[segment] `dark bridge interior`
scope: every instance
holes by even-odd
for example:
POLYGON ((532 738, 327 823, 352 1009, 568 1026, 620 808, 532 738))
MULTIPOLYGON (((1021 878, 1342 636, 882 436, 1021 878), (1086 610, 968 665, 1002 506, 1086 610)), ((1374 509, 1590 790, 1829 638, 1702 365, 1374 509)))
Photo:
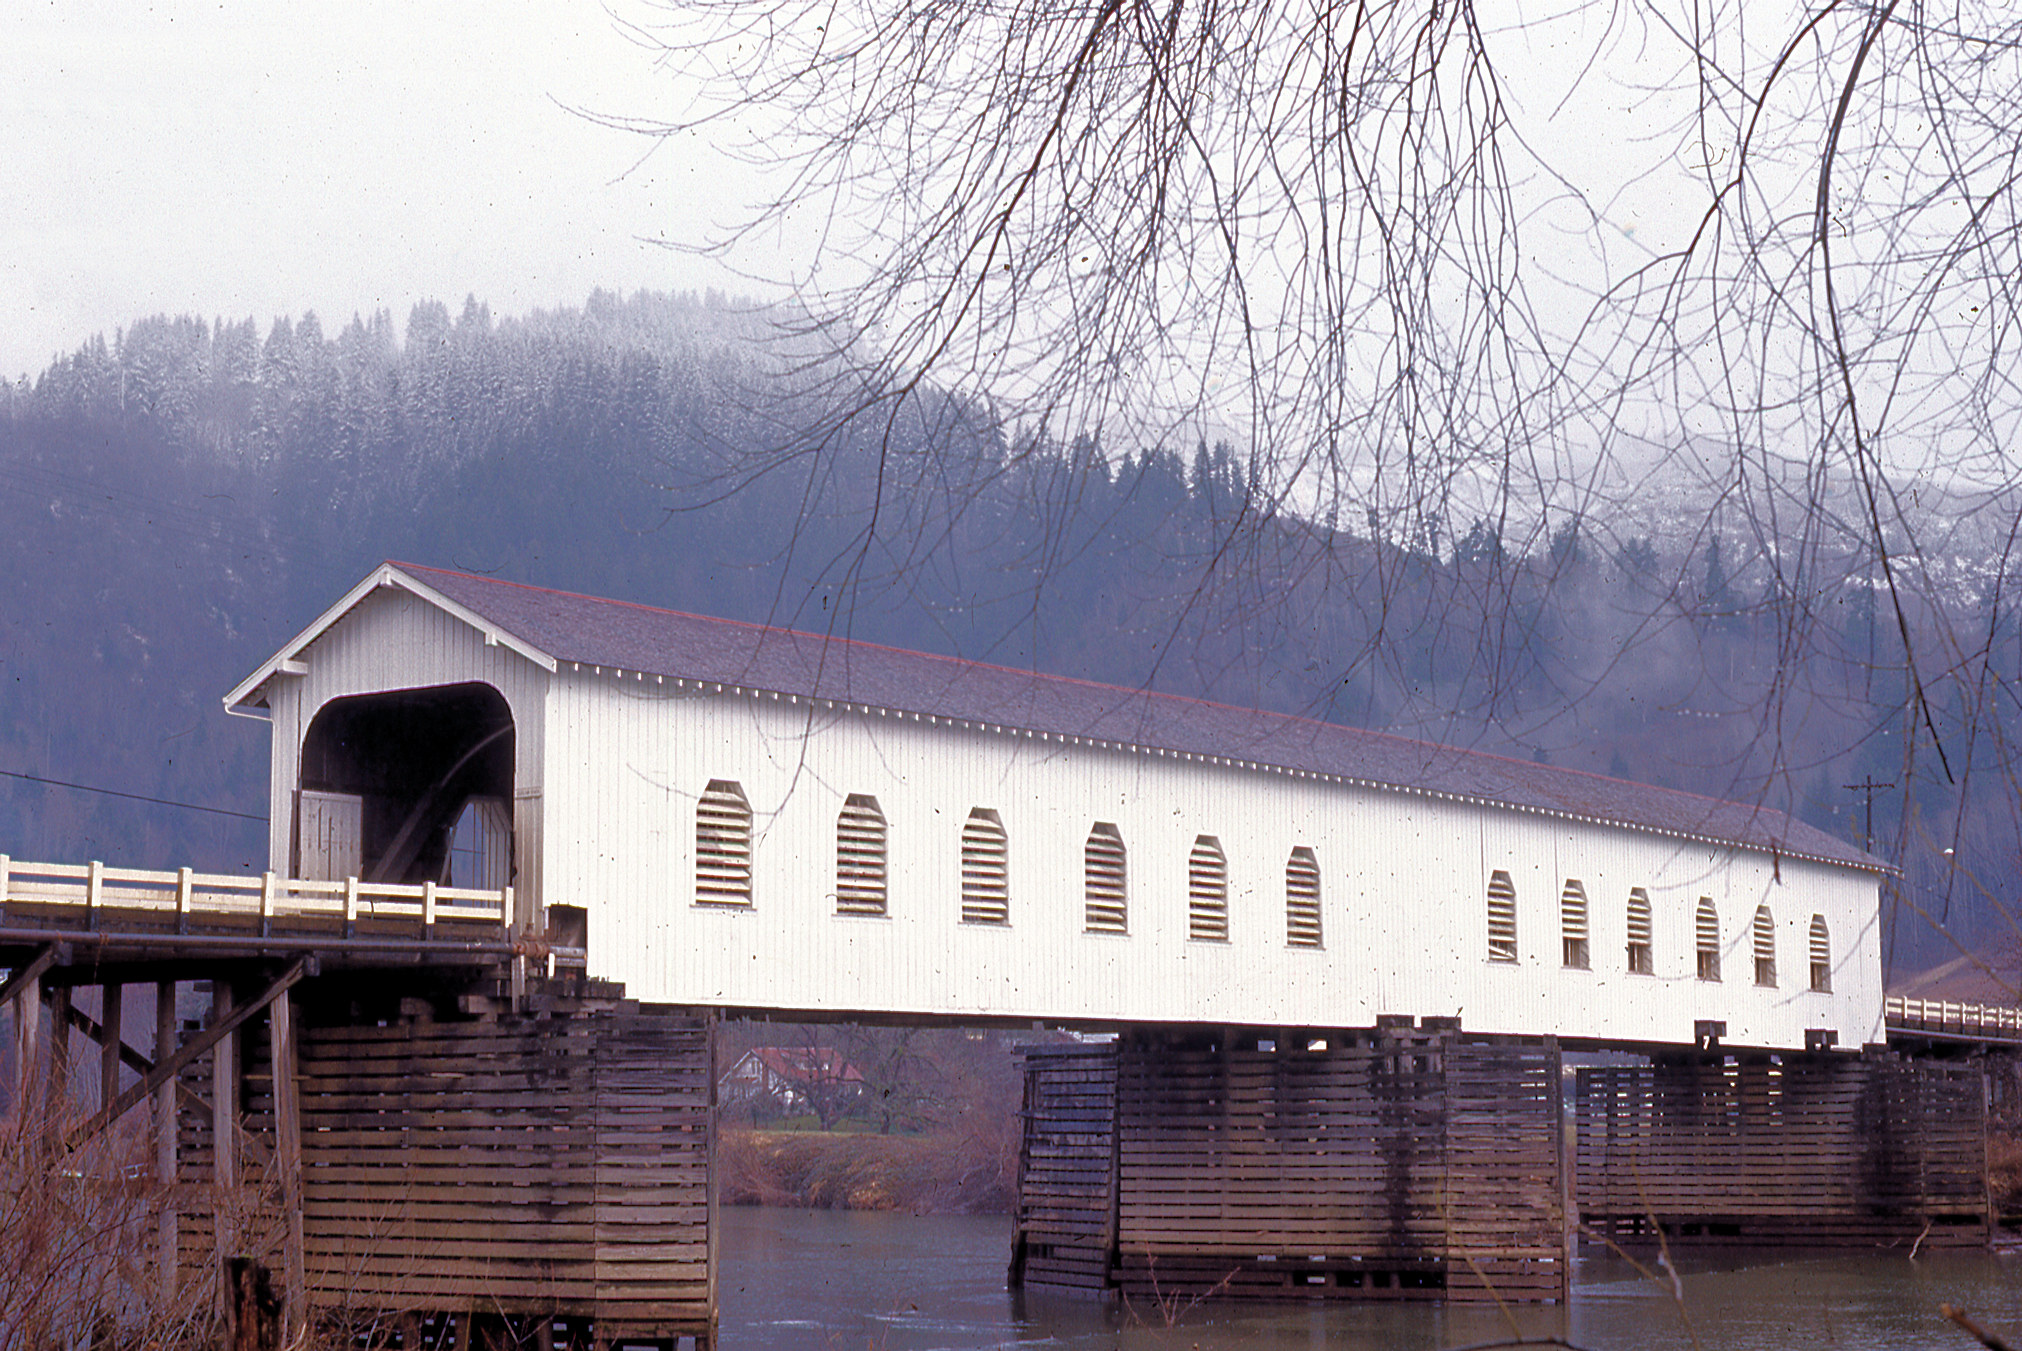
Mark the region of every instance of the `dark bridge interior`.
MULTIPOLYGON (((362 799, 361 880, 384 882, 447 881, 451 839, 467 806, 477 799, 510 804, 513 791, 514 729, 507 701, 491 686, 472 683, 352 697, 332 701, 317 713, 304 740, 300 773, 301 789, 355 795, 362 799)), ((510 879, 492 879, 487 885, 499 886, 510 879)))

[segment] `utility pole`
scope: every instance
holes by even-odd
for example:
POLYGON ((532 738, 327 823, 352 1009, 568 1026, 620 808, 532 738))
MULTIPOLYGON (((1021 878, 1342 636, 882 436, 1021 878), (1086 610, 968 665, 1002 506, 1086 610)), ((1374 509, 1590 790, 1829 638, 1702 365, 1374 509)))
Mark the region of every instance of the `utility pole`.
MULTIPOLYGON (((1860 782, 1842 785, 1847 791, 1864 793, 1863 849, 1873 854, 1873 803, 1875 793, 1879 790, 1893 789, 1896 785, 1892 782, 1876 782, 1870 774, 1866 774, 1860 782)), ((1885 934, 1883 960, 1885 985, 1892 966, 1896 920, 1900 907, 1898 903, 1890 906, 1885 934)))
POLYGON ((1848 791, 1865 793, 1863 845, 1869 852, 1873 852, 1873 804, 1875 791, 1893 789, 1896 785, 1892 782, 1876 782, 1869 774, 1861 782, 1842 785, 1848 791))

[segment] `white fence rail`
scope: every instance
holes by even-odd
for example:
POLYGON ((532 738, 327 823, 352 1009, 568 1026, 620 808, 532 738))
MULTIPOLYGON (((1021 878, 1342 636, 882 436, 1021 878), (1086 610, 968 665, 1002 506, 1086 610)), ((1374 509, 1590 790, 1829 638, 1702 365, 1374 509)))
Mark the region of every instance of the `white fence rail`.
POLYGON ((1965 1002, 1912 999, 1896 996, 1885 1000, 1885 1020, 1889 1025, 1906 1029, 1967 1033, 1988 1033, 2022 1036, 2022 1007, 1985 1005, 1965 1002))
POLYGON ((277 921, 306 920, 355 924, 389 920, 417 921, 429 929, 438 923, 511 925, 514 889, 488 890, 446 887, 430 882, 418 884, 366 883, 354 877, 336 881, 284 878, 270 872, 255 876, 207 874, 184 868, 173 871, 150 871, 108 867, 101 863, 63 864, 21 862, 0 853, 0 913, 17 906, 42 912, 73 910, 88 923, 97 912, 135 913, 182 927, 205 921, 248 920, 267 925, 277 921))

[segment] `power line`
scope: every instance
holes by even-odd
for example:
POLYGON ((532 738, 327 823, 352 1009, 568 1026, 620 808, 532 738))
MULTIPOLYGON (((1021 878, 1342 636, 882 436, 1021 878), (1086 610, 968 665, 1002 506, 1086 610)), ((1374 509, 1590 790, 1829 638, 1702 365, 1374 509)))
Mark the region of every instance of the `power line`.
POLYGON ((171 800, 101 787, 57 780, 16 771, 0 769, 0 775, 33 783, 122 798, 153 804, 261 822, 266 822, 268 817, 213 807, 171 800))

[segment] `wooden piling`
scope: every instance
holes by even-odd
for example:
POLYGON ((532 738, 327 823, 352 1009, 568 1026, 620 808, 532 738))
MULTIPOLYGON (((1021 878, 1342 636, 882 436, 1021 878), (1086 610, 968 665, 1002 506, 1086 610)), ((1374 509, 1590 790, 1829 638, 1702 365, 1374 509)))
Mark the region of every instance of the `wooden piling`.
POLYGON ((1558 1048, 1543 1039, 1472 1039, 1406 1030, 1263 1033, 1233 1030, 1203 1038, 1140 1030, 1114 1046, 1030 1052, 1017 1235, 1026 1283, 1052 1288, 1117 1292, 1140 1307, 1205 1296, 1264 1299, 1429 1298, 1532 1301, 1564 1298, 1567 1274, 1557 1116, 1558 1048))
POLYGON ((44 1066, 40 1032, 44 990, 40 972, 48 962, 39 962, 15 978, 16 987, 11 1002, 15 1020, 16 1058, 15 1110, 23 1119, 24 1127, 28 1114, 38 1110, 42 1100, 41 1077, 44 1066))
POLYGON ((302 1169, 302 1141, 297 1076, 297 1049, 293 1017, 294 993, 286 990, 269 1004, 269 1064, 275 1140, 274 1160, 283 1224, 283 1329, 292 1341, 307 1333, 309 1305, 305 1262, 302 1169))
MULTIPOLYGON (((221 1269, 226 1351, 279 1351, 282 1346, 282 1300, 273 1293, 269 1268, 248 1256, 234 1256, 225 1260, 221 1269)), ((410 1340, 405 1345, 412 1348, 418 1344, 410 1340)))
POLYGON ((48 1016, 48 1079, 45 1086, 50 1130, 54 1130, 71 1109, 72 1065, 70 1054, 71 1013, 73 997, 72 987, 66 983, 53 983, 46 993, 48 1016))
POLYGON ((118 1094, 121 1076, 123 1039, 124 986, 118 983, 109 983, 101 986, 99 1093, 99 1111, 107 1110, 118 1094))
POLYGON ((1978 1247, 1990 1236, 1985 1187, 1985 1092, 1977 1063, 1904 1061, 1891 1055, 1829 1053, 1774 1055, 1671 1055, 1641 1065, 1583 1068, 1578 1072, 1576 1198, 1582 1231, 1617 1243, 1654 1242, 1660 1230, 1669 1243, 1807 1247, 1978 1247))
MULTIPOLYGON (((211 1103, 211 1169, 213 1188, 212 1238, 217 1247, 214 1261, 220 1262, 240 1251, 236 1221, 239 1151, 239 1038, 236 1031, 227 1032, 212 1048, 211 1103)), ((211 1018, 213 1027, 224 1024, 233 1012, 233 991, 229 979, 213 977, 211 1018)))
MULTIPOLYGON (((178 1257, 179 1239, 178 1209, 172 1198, 178 1179, 178 1155, 177 1084, 171 1079, 156 1087, 153 1100, 153 1132, 155 1147, 155 1175, 163 1197, 157 1213, 157 1285, 164 1307, 174 1307, 180 1286, 178 1257)), ((156 1064, 168 1063, 177 1050, 176 982, 166 980, 155 983, 155 1013, 154 1058, 156 1064)))
POLYGON ((1045 1046, 1027 1048, 1014 1246, 1010 1284, 1094 1294, 1105 1293, 1116 1257, 1116 1103, 1117 1051, 1113 1045, 1045 1046))

